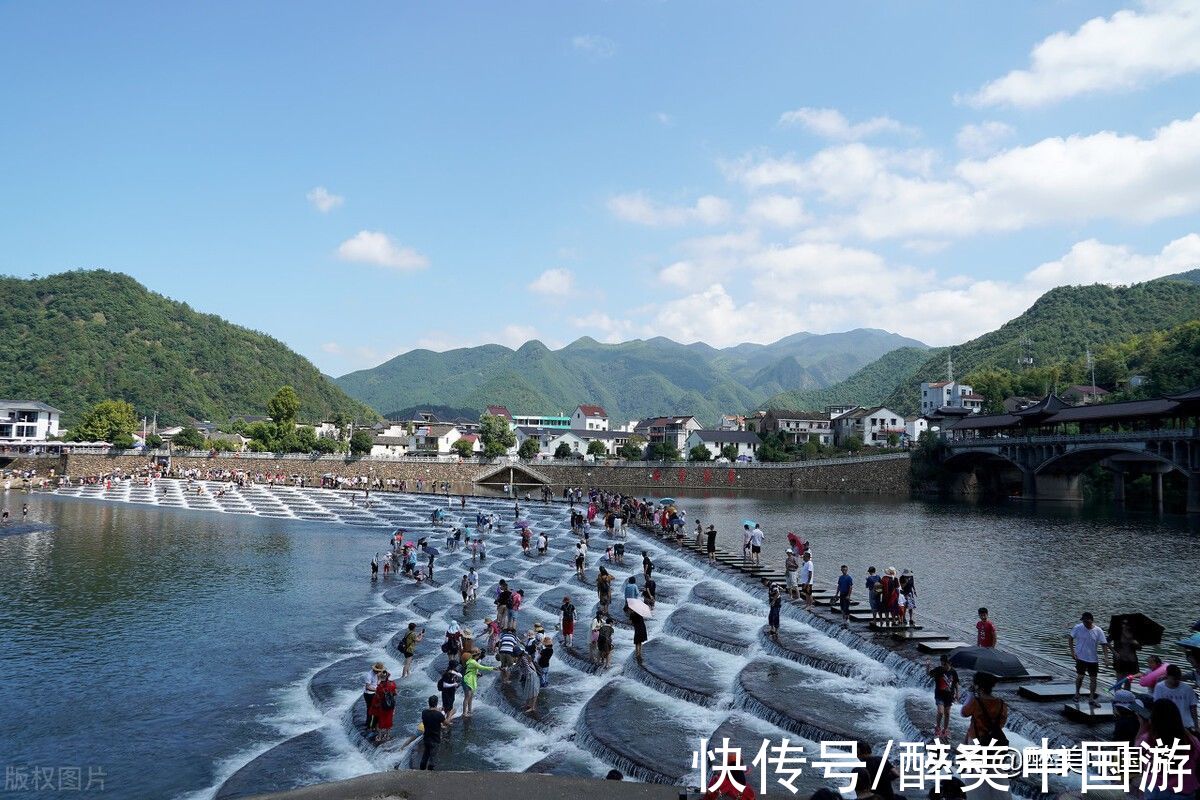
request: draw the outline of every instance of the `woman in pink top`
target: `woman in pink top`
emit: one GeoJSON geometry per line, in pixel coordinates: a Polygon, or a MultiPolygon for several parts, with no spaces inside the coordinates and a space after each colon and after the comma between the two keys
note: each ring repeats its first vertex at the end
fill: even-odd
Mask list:
{"type": "Polygon", "coordinates": [[[1159,758],[1147,762],[1144,758],[1142,763],[1158,767],[1154,772],[1142,776],[1140,784],[1145,787],[1141,794],[1142,800],[1165,800],[1169,798],[1193,798],[1200,783],[1197,774],[1200,770],[1200,741],[1186,731],[1177,707],[1169,699],[1161,699],[1154,702],[1150,709],[1150,717],[1134,741],[1135,747],[1171,747],[1177,742],[1186,743],[1188,754],[1182,773],[1182,779],[1162,772],[1170,763],[1169,759],[1159,758]]]}

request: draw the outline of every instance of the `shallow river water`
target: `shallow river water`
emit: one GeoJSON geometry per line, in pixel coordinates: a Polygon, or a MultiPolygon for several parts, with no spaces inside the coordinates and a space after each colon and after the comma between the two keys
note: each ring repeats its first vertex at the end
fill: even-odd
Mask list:
{"type": "MultiPolygon", "coordinates": [[[[462,574],[469,555],[439,556],[439,586],[368,579],[369,558],[385,548],[389,525],[424,531],[434,500],[409,496],[384,498],[372,514],[380,528],[294,518],[302,500],[269,501],[285,511],[266,517],[13,492],[3,500],[12,509],[28,501],[33,532],[0,536],[0,736],[8,767],[89,771],[108,797],[230,797],[409,764],[403,744],[443,662],[436,643],[450,618],[478,627],[488,600],[464,612],[448,585],[462,574]],[[360,675],[378,658],[399,669],[393,638],[412,619],[431,632],[398,699],[396,742],[375,750],[356,733],[360,675]]],[[[482,676],[475,719],[451,733],[442,757],[445,768],[525,770],[602,775],[613,765],[645,780],[682,781],[690,775],[689,755],[701,736],[724,735],[749,742],[767,737],[899,739],[915,733],[903,706],[927,690],[797,615],[785,617],[784,647],[772,646],[759,632],[766,606],[759,592],[705,571],[696,561],[649,541],[661,590],[643,668],[631,662],[631,631],[620,628],[612,670],[596,674],[585,658],[558,650],[538,717],[520,714],[519,699],[489,674],[482,676]]],[[[918,575],[919,611],[967,633],[978,604],[990,606],[1004,642],[1065,662],[1064,632],[1085,608],[1106,624],[1109,613],[1142,609],[1178,633],[1198,615],[1194,585],[1200,539],[1186,521],[1013,507],[981,508],[865,498],[749,496],[680,498],[691,518],[718,525],[726,549],[740,549],[740,520],[754,518],[769,532],[764,559],[782,564],[783,533],[794,528],[813,541],[819,582],[831,583],[841,562],[861,581],[867,566],[910,568],[918,575]]],[[[569,591],[584,616],[594,607],[594,590],[573,580],[565,508],[534,505],[526,511],[534,526],[551,534],[551,555],[540,562],[522,557],[512,534],[496,535],[482,572],[481,590],[503,576],[527,591],[523,626],[537,620],[553,628],[556,604],[569,591]]],[[[513,519],[509,503],[471,500],[464,515],[473,520],[476,505],[513,519]]],[[[617,580],[640,573],[639,558],[629,557],[617,580]]],[[[588,556],[588,573],[594,576],[601,545],[588,556]]],[[[631,535],[629,551],[639,555],[642,540],[631,535]]]]}

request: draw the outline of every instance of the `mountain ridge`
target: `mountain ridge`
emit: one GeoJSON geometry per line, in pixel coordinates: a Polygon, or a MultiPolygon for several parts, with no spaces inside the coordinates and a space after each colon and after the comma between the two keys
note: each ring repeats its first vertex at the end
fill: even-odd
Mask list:
{"type": "Polygon", "coordinates": [[[841,379],[880,355],[900,347],[926,348],[922,342],[878,329],[860,328],[832,334],[795,333],[768,344],[742,343],[719,349],[703,342],[681,343],[662,336],[605,344],[585,335],[555,350],[533,339],[515,349],[494,344],[436,352],[420,349],[409,351],[370,369],[350,372],[336,381],[350,395],[378,409],[413,408],[421,405],[483,408],[492,403],[531,413],[570,412],[580,401],[603,404],[613,419],[628,419],[665,414],[691,413],[709,425],[722,413],[739,413],[788,386],[822,387],[841,379]]]}
{"type": "Polygon", "coordinates": [[[301,418],[311,422],[340,412],[363,420],[378,419],[378,413],[349,397],[307,360],[274,338],[150,291],[130,276],[105,270],[79,270],[28,279],[0,275],[0,342],[0,396],[37,400],[59,407],[69,424],[91,405],[107,398],[131,401],[140,416],[157,413],[159,424],[179,424],[191,417],[222,422],[237,414],[264,414],[267,402],[282,385],[293,385],[301,399],[301,418]]]}

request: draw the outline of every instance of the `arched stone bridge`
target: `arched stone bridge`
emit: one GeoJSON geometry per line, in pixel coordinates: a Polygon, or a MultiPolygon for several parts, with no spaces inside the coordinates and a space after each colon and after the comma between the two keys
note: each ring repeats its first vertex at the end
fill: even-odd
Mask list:
{"type": "Polygon", "coordinates": [[[1055,500],[1080,499],[1079,476],[1097,462],[1114,475],[1114,490],[1118,502],[1124,499],[1124,476],[1131,474],[1152,474],[1156,500],[1161,503],[1162,476],[1172,471],[1180,472],[1188,481],[1188,512],[1200,512],[1200,428],[1135,431],[949,439],[943,442],[945,449],[943,464],[948,469],[962,472],[975,471],[979,468],[992,472],[1020,473],[1022,497],[1055,500]]]}

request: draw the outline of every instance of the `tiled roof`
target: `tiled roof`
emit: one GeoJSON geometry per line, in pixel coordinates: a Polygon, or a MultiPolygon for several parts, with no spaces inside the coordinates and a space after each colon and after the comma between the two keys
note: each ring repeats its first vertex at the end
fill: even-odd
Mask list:
{"type": "Polygon", "coordinates": [[[768,411],[766,416],[778,420],[813,420],[828,421],[830,416],[826,413],[818,411],[803,411],[781,410],[772,409],[768,411]]]}
{"type": "Polygon", "coordinates": [[[49,405],[38,401],[24,401],[0,400],[0,407],[8,407],[20,409],[45,411],[53,413],[62,413],[60,410],[49,405]]]}
{"type": "Polygon", "coordinates": [[[604,408],[598,405],[588,404],[581,404],[578,408],[585,416],[592,417],[603,417],[607,418],[607,414],[604,408]]]}
{"type": "Polygon", "coordinates": [[[511,421],[513,417],[505,405],[488,405],[485,410],[485,413],[492,416],[499,416],[507,419],[511,421]]]}

